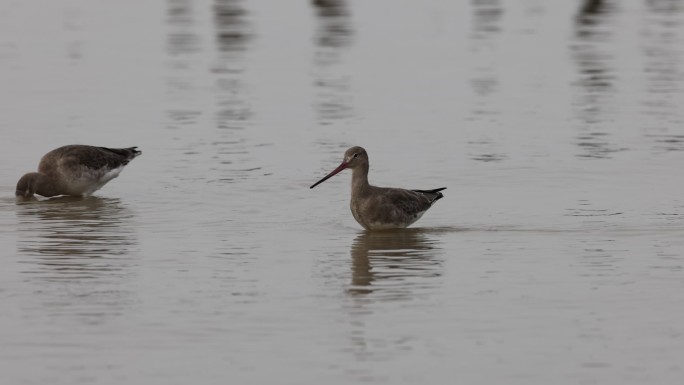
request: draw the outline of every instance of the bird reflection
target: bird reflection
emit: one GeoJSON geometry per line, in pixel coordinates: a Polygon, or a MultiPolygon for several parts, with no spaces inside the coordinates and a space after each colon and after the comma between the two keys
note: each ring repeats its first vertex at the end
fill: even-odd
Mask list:
{"type": "Polygon", "coordinates": [[[126,269],[125,257],[132,253],[137,244],[137,238],[132,226],[133,213],[122,204],[119,199],[91,197],[63,197],[40,201],[36,200],[20,203],[17,208],[18,224],[18,253],[27,257],[24,262],[34,265],[26,273],[40,275],[48,279],[94,278],[102,274],[123,273],[126,269]]]}
{"type": "MultiPolygon", "coordinates": [[[[492,65],[493,61],[490,54],[497,49],[495,38],[501,30],[500,25],[503,13],[503,8],[498,0],[477,0],[473,2],[473,29],[470,35],[472,40],[471,51],[478,64],[470,81],[473,90],[478,96],[485,97],[491,96],[497,92],[499,87],[499,79],[497,78],[495,69],[492,65]]],[[[478,113],[488,114],[492,111],[483,110],[484,106],[479,106],[478,113]]]]}
{"type": "Polygon", "coordinates": [[[392,231],[376,232],[365,231],[355,238],[351,247],[352,267],[352,280],[349,293],[353,295],[363,295],[379,291],[394,299],[410,296],[418,289],[433,284],[430,280],[441,275],[441,261],[435,257],[439,249],[435,245],[436,241],[429,237],[429,229],[401,229],[392,231]]]}
{"type": "Polygon", "coordinates": [[[216,38],[218,47],[220,51],[228,52],[233,51],[240,51],[245,49],[247,43],[251,37],[251,33],[249,33],[249,25],[246,19],[247,12],[242,6],[240,0],[216,0],[213,7],[213,14],[216,30],[216,38]]]}
{"type": "Polygon", "coordinates": [[[350,21],[350,13],[346,0],[312,0],[312,5],[318,20],[318,26],[315,36],[316,49],[315,54],[315,72],[314,84],[317,89],[317,98],[315,106],[321,124],[329,124],[334,121],[346,119],[352,116],[351,84],[349,75],[344,66],[340,65],[344,59],[343,54],[352,41],[353,27],[350,21]]]}
{"type": "Polygon", "coordinates": [[[645,78],[648,92],[639,94],[641,98],[640,102],[642,111],[649,117],[644,123],[644,129],[647,133],[647,137],[652,139],[655,152],[684,151],[684,136],[682,132],[681,125],[673,122],[680,122],[684,120],[684,116],[679,98],[684,71],[681,63],[682,29],[682,2],[677,0],[650,0],[644,17],[646,22],[640,32],[642,53],[644,58],[641,72],[645,78]]]}
{"type": "Polygon", "coordinates": [[[471,59],[474,64],[469,81],[473,94],[469,120],[472,126],[481,128],[476,130],[478,137],[468,141],[470,158],[477,161],[486,162],[498,162],[506,159],[507,155],[501,152],[498,138],[496,134],[488,134],[486,130],[496,118],[499,113],[494,107],[497,103],[493,102],[500,90],[499,69],[493,55],[499,50],[498,46],[504,9],[500,0],[472,0],[472,29],[470,34],[471,46],[470,45],[471,59]]]}
{"type": "Polygon", "coordinates": [[[317,35],[316,34],[318,46],[335,47],[341,47],[349,44],[352,34],[352,30],[349,21],[349,13],[346,1],[342,0],[313,0],[312,3],[316,10],[320,23],[317,35]]]}
{"type": "Polygon", "coordinates": [[[595,16],[600,14],[606,11],[606,4],[604,0],[586,0],[582,5],[579,13],[577,16],[577,21],[582,24],[593,24],[596,20],[595,16]]]}
{"type": "MultiPolygon", "coordinates": [[[[612,89],[614,77],[613,72],[609,66],[611,56],[605,43],[612,39],[611,28],[602,24],[606,22],[611,10],[601,0],[587,0],[581,8],[576,18],[575,31],[576,41],[573,54],[579,70],[578,84],[586,89],[585,94],[587,98],[595,95],[604,93],[612,89]]],[[[587,106],[595,105],[595,99],[585,101],[587,106]]]]}
{"type": "Polygon", "coordinates": [[[576,143],[580,151],[577,156],[583,158],[609,158],[612,153],[626,150],[626,148],[616,147],[611,141],[612,136],[602,128],[607,120],[610,110],[611,97],[615,94],[615,71],[611,66],[613,59],[613,55],[611,51],[614,47],[611,43],[613,35],[610,23],[615,7],[611,4],[601,0],[585,0],[575,18],[575,42],[572,46],[572,54],[578,70],[576,85],[579,93],[578,101],[575,103],[582,132],[576,137],[576,143]]]}
{"type": "MultiPolygon", "coordinates": [[[[168,24],[172,27],[167,36],[167,52],[173,57],[192,54],[198,51],[200,42],[198,36],[193,30],[193,26],[195,17],[191,0],[168,0],[168,7],[167,18],[168,24]]],[[[184,63],[173,63],[177,66],[182,67],[184,63]]]]}
{"type": "Polygon", "coordinates": [[[198,16],[197,5],[191,0],[167,0],[167,27],[166,42],[167,64],[171,70],[166,79],[167,94],[169,107],[167,112],[169,121],[167,127],[174,130],[197,124],[202,114],[200,110],[192,107],[188,100],[188,96],[193,89],[197,88],[195,77],[190,75],[189,71],[200,62],[201,50],[203,46],[202,36],[197,31],[198,16]]]}
{"type": "Polygon", "coordinates": [[[219,129],[216,140],[212,141],[215,162],[210,168],[222,175],[230,175],[230,178],[222,178],[221,182],[231,183],[237,180],[253,177],[254,173],[261,169],[261,163],[249,155],[250,153],[246,148],[252,145],[241,130],[250,129],[255,116],[255,112],[250,88],[250,78],[245,74],[248,72],[247,59],[254,34],[254,28],[250,20],[250,13],[243,0],[214,0],[212,11],[215,42],[215,63],[212,69],[212,75],[214,80],[215,110],[215,126],[219,129]]]}
{"type": "MultiPolygon", "coordinates": [[[[248,91],[245,82],[243,74],[246,68],[244,55],[252,36],[250,24],[247,19],[248,15],[247,11],[240,0],[215,0],[213,8],[213,14],[215,34],[216,62],[212,71],[215,75],[215,89],[217,97],[216,126],[222,129],[243,129],[253,115],[252,108],[246,96],[248,91]]],[[[232,135],[228,136],[233,139],[232,135]]]]}
{"type": "Polygon", "coordinates": [[[503,13],[503,9],[500,0],[473,0],[473,37],[475,39],[484,39],[488,38],[488,35],[500,32],[501,30],[500,24],[503,13]]]}

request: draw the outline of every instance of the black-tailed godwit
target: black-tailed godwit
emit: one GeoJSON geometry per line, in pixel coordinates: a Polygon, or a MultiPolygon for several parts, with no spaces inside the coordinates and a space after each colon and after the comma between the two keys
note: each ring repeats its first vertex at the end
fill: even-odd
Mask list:
{"type": "Polygon", "coordinates": [[[36,194],[46,197],[62,195],[84,196],[89,195],[117,176],[130,161],[142,153],[135,147],[114,149],[110,148],[81,145],[67,145],[56,149],[49,152],[42,157],[38,167],[38,172],[33,172],[23,175],[17,183],[16,196],[28,198],[36,194]]]}
{"type": "Polygon", "coordinates": [[[446,187],[430,190],[409,190],[397,188],[388,188],[372,186],[368,181],[369,163],[368,154],[364,148],[355,145],[345,152],[343,161],[337,168],[310,187],[311,189],[343,170],[348,168],[352,169],[352,186],[350,207],[353,215],[357,222],[367,230],[375,230],[397,228],[405,228],[418,220],[435,202],[444,196],[440,191],[447,189],[446,187]]]}

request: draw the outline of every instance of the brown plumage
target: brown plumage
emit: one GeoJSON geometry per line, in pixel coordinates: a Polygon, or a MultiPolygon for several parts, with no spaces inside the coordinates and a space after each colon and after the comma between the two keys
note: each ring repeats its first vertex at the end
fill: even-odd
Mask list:
{"type": "Polygon", "coordinates": [[[313,188],[346,168],[352,169],[352,192],[350,205],[352,213],[357,222],[362,225],[365,229],[372,230],[399,228],[407,227],[419,219],[432,205],[436,201],[443,197],[441,191],[447,188],[445,187],[432,190],[409,190],[397,188],[388,188],[372,186],[368,181],[369,162],[366,150],[358,146],[348,149],[345,153],[343,162],[333,171],[309,188],[313,188]]]}
{"type": "Polygon", "coordinates": [[[49,152],[42,157],[38,167],[38,172],[28,173],[21,177],[17,184],[15,195],[28,198],[36,194],[46,197],[62,195],[73,195],[78,196],[89,195],[103,186],[112,179],[118,176],[124,166],[141,153],[136,147],[116,149],[83,145],[67,145],[56,149],[49,152]]]}

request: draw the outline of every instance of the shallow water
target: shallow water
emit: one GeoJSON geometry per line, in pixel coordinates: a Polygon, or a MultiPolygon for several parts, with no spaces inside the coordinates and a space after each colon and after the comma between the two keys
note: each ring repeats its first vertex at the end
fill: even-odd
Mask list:
{"type": "Polygon", "coordinates": [[[331,383],[679,384],[684,374],[684,204],[681,166],[684,162],[684,10],[679,1],[509,2],[490,0],[260,2],[231,0],[200,1],[94,2],[0,2],[0,129],[4,133],[0,166],[0,246],[4,249],[0,274],[0,371],[5,384],[217,383],[290,384],[331,383]],[[16,202],[12,191],[22,173],[34,170],[40,157],[54,147],[74,143],[124,147],[138,145],[144,153],[93,197],[16,202]],[[349,172],[344,172],[311,190],[307,187],[338,165],[345,148],[362,144],[370,153],[372,184],[425,189],[446,186],[445,196],[409,230],[365,233],[349,213],[349,172]]]}

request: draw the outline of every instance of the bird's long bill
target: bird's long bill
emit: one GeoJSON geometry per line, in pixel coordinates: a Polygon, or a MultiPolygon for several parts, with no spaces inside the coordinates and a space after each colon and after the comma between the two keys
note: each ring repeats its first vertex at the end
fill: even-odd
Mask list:
{"type": "Polygon", "coordinates": [[[330,178],[341,171],[347,168],[348,167],[348,163],[344,162],[342,162],[338,167],[327,175],[311,186],[310,185],[310,189],[311,189],[330,178]]]}

